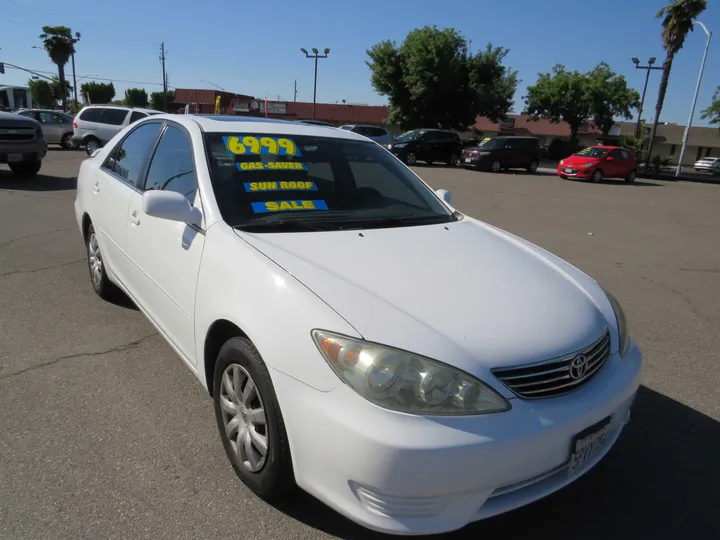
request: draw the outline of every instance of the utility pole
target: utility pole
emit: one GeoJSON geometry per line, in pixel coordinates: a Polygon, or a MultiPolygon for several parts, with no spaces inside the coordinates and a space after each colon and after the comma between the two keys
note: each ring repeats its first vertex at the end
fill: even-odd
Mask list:
{"type": "Polygon", "coordinates": [[[630,60],[635,64],[636,69],[646,69],[646,75],[645,82],[640,105],[638,112],[638,118],[634,134],[635,138],[641,138],[640,130],[641,120],[645,98],[651,70],[662,70],[662,67],[652,67],[656,60],[656,57],[649,58],[647,66],[640,66],[638,58],[634,57],[630,60]]]}
{"type": "Polygon", "coordinates": [[[310,55],[305,48],[301,48],[301,52],[305,54],[306,58],[314,59],[315,63],[314,78],[313,107],[313,111],[312,120],[316,119],[316,101],[317,81],[318,59],[327,58],[330,51],[329,47],[324,49],[324,54],[320,55],[317,48],[313,48],[311,49],[314,54],[310,55]]]}
{"type": "Polygon", "coordinates": [[[297,100],[297,80],[295,80],[294,83],[294,102],[298,101],[297,100]]]}
{"type": "Polygon", "coordinates": [[[72,55],[71,53],[73,76],[73,86],[75,106],[78,107],[77,86],[76,74],[75,63],[75,50],[74,45],[80,41],[81,36],[80,32],[76,32],[75,35],[76,37],[72,40],[73,44],[72,55]]]}
{"type": "Polygon", "coordinates": [[[167,93],[167,86],[166,65],[165,63],[166,59],[164,43],[163,41],[161,44],[161,50],[160,59],[162,64],[163,78],[163,83],[164,105],[164,112],[168,112],[167,93]]]}

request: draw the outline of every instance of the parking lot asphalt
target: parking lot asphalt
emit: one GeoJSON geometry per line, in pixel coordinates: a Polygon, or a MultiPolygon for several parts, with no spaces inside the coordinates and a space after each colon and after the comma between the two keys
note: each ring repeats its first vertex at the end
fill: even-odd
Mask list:
{"type": "MultiPolygon", "coordinates": [[[[88,280],[84,249],[72,212],[76,173],[85,153],[51,149],[38,178],[20,182],[0,165],[0,539],[142,539],[251,538],[293,539],[328,538],[381,538],[354,525],[305,494],[276,508],[253,496],[234,475],[217,436],[211,401],[191,374],[131,302],[105,303],[95,295],[88,280]]],[[[717,489],[720,474],[720,185],[639,181],[632,185],[611,181],[595,184],[559,180],[553,174],[487,173],[419,165],[415,170],[434,187],[449,189],[457,209],[533,241],[590,274],[618,297],[627,312],[633,336],[645,351],[644,385],[638,396],[631,423],[616,446],[599,466],[569,487],[529,507],[470,526],[445,538],[621,539],[720,538],[717,489]]]]}

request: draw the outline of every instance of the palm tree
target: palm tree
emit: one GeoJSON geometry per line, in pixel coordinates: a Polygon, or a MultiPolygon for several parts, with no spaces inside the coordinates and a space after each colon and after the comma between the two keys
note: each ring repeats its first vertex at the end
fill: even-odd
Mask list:
{"type": "Polygon", "coordinates": [[[648,166],[652,157],[652,149],[655,136],[666,93],[673,61],[675,56],[682,48],[689,32],[693,30],[694,19],[707,8],[707,0],[677,0],[660,10],[656,15],[656,19],[662,18],[662,36],[663,46],[666,51],[666,55],[663,65],[662,79],[660,83],[653,124],[650,136],[648,151],[646,155],[646,167],[648,166]]]}
{"type": "MultiPolygon", "coordinates": [[[[43,42],[44,48],[47,52],[52,62],[58,66],[58,73],[61,89],[66,87],[65,74],[64,66],[69,60],[71,56],[75,52],[74,45],[75,42],[73,38],[71,29],[64,26],[43,26],[42,30],[43,32],[39,37],[43,42]]],[[[61,92],[63,110],[66,110],[66,105],[67,97],[66,92],[61,92]]]]}

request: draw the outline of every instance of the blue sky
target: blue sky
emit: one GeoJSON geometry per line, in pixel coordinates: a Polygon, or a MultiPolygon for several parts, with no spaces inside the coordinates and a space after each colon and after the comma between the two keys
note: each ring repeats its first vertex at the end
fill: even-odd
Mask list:
{"type": "MultiPolygon", "coordinates": [[[[170,85],[185,88],[212,88],[208,80],[232,92],[293,100],[293,82],[297,80],[299,101],[312,101],[313,63],[302,55],[299,48],[331,48],[329,59],[319,61],[318,102],[342,101],[378,104],[387,102],[371,88],[365,50],[385,38],[401,42],[411,29],[427,25],[456,28],[472,42],[473,50],[491,43],[512,49],[505,62],[518,71],[522,81],[516,95],[515,112],[521,112],[526,86],[535,82],[538,72],[548,71],[559,62],[570,69],[587,70],[604,60],[628,79],[630,85],[641,91],[645,72],[635,69],[629,58],[636,56],[644,62],[650,57],[665,58],[660,39],[660,22],[652,18],[667,0],[606,0],[599,2],[572,0],[458,0],[446,3],[429,0],[378,1],[320,0],[257,2],[201,2],[186,0],[125,0],[121,2],[58,2],[54,0],[0,0],[0,60],[32,69],[51,72],[55,69],[42,49],[34,49],[43,25],[65,25],[83,34],[76,53],[76,74],[114,79],[120,98],[125,88],[139,86],[151,91],[161,89],[162,74],[158,57],[161,40],[165,42],[170,85]]],[[[706,37],[699,27],[689,37],[675,61],[661,121],[686,123],[706,37]]],[[[720,80],[720,2],[713,0],[700,20],[717,33],[709,53],[694,123],[702,126],[698,112],[707,106],[720,80]]],[[[652,116],[661,72],[652,72],[645,105],[646,117],[652,116]]],[[[0,84],[26,84],[27,74],[9,68],[0,78],[0,84]]]]}

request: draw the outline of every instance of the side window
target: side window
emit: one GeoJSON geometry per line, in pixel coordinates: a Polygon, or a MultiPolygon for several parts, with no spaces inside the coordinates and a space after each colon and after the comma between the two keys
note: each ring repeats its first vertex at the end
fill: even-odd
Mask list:
{"type": "Polygon", "coordinates": [[[135,111],[133,111],[130,118],[129,123],[130,124],[134,123],[136,121],[147,117],[147,115],[143,113],[135,111]]]}
{"type": "Polygon", "coordinates": [[[99,122],[102,113],[104,109],[95,107],[93,108],[87,108],[83,110],[80,114],[78,118],[81,120],[91,122],[99,122]]]}
{"type": "Polygon", "coordinates": [[[161,123],[147,123],[132,131],[111,154],[103,167],[122,178],[133,187],[138,187],[138,182],[149,154],[162,125],[161,123]]]}
{"type": "Polygon", "coordinates": [[[24,111],[17,113],[18,114],[29,118],[33,118],[35,117],[35,113],[32,111],[24,111]]]}
{"type": "Polygon", "coordinates": [[[187,198],[191,205],[194,204],[197,187],[197,182],[191,141],[185,133],[176,127],[169,125],[163,135],[152,158],[145,185],[145,190],[164,190],[178,192],[187,198]]]}
{"type": "Polygon", "coordinates": [[[108,108],[103,110],[99,122],[106,124],[119,126],[123,124],[125,119],[128,114],[128,110],[118,109],[112,109],[108,108]]]}
{"type": "Polygon", "coordinates": [[[437,133],[435,132],[428,132],[421,136],[420,140],[424,142],[437,142],[437,133]]]}
{"type": "Polygon", "coordinates": [[[46,124],[56,123],[60,123],[60,120],[57,114],[45,111],[40,111],[39,115],[41,123],[46,124]]]}
{"type": "Polygon", "coordinates": [[[622,149],[624,150],[621,150],[622,158],[624,159],[628,159],[631,157],[630,153],[626,150],[622,149]]]}
{"type": "Polygon", "coordinates": [[[515,149],[519,148],[519,145],[517,139],[509,138],[508,140],[507,138],[504,148],[507,149],[515,149]]]}
{"type": "Polygon", "coordinates": [[[616,160],[620,160],[625,158],[624,157],[621,152],[622,151],[615,149],[617,150],[613,150],[609,153],[609,157],[611,157],[616,160]]]}

